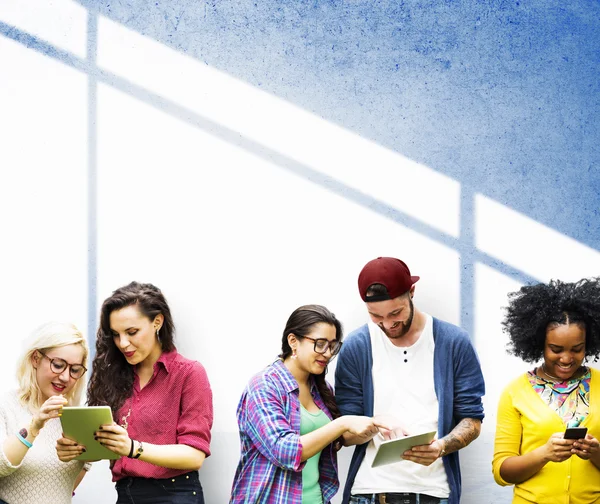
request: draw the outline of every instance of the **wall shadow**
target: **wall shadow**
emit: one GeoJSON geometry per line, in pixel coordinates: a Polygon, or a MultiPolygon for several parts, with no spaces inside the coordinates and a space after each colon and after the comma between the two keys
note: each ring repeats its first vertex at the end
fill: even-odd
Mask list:
{"type": "Polygon", "coordinates": [[[287,4],[270,0],[264,2],[204,1],[175,0],[171,2],[95,2],[81,0],[82,5],[193,58],[302,107],[341,126],[456,179],[468,190],[479,192],[600,251],[600,151],[595,147],[600,134],[600,60],[597,49],[600,41],[600,4],[593,2],[502,1],[492,4],[471,0],[455,2],[368,2],[318,1],[287,4]]]}

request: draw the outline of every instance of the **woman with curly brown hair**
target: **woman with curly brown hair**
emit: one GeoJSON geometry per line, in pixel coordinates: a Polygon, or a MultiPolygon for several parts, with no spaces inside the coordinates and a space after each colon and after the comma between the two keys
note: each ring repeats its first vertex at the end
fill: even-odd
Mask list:
{"type": "Polygon", "coordinates": [[[527,362],[541,364],[510,383],[504,391],[499,402],[494,457],[492,465],[495,481],[501,485],[515,484],[513,503],[552,504],[557,503],[587,504],[600,502],[600,412],[596,411],[600,403],[600,372],[585,365],[586,359],[597,358],[600,352],[600,279],[584,279],[575,283],[567,283],[555,280],[548,283],[522,287],[518,292],[510,294],[506,317],[502,325],[510,337],[509,352],[527,362]],[[588,433],[576,439],[565,439],[565,429],[570,427],[586,427],[588,433]]]}
{"type": "MultiPolygon", "coordinates": [[[[212,394],[204,367],[198,362],[184,358],[177,351],[173,343],[174,325],[169,307],[161,291],[153,285],[133,282],[116,290],[102,305],[93,369],[88,388],[88,404],[93,405],[110,405],[116,423],[111,426],[104,426],[95,434],[100,443],[120,456],[111,467],[118,495],[117,503],[204,503],[198,472],[209,453],[210,433],[213,417],[212,394]]],[[[71,457],[77,456],[83,448],[73,443],[71,457]]]]}

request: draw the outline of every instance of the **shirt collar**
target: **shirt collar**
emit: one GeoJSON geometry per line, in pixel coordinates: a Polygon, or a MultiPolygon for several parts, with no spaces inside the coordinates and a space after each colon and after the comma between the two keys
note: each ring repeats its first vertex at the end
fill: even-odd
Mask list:
{"type": "MultiPolygon", "coordinates": [[[[286,393],[290,393],[291,392],[299,389],[299,386],[295,378],[279,357],[272,365],[273,370],[283,385],[286,393]]],[[[312,376],[310,376],[310,387],[311,395],[315,396],[316,385],[312,376]]]]}
{"type": "Polygon", "coordinates": [[[167,373],[169,373],[170,366],[171,366],[177,355],[177,350],[173,350],[169,352],[163,352],[155,364],[155,371],[160,363],[167,373]]]}

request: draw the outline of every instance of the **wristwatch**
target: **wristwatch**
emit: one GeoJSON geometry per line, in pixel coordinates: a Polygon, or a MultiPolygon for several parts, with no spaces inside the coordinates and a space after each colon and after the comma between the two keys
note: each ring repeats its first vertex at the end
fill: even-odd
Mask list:
{"type": "Polygon", "coordinates": [[[138,459],[141,455],[143,452],[143,445],[141,441],[138,441],[138,447],[134,456],[133,457],[134,459],[138,459]]]}

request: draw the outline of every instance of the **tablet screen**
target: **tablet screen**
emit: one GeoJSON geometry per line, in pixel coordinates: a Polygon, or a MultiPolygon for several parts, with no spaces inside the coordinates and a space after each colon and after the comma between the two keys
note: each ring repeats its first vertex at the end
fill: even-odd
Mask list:
{"type": "Polygon", "coordinates": [[[404,460],[401,455],[406,451],[414,446],[429,444],[434,438],[436,434],[436,430],[424,433],[398,438],[396,439],[383,441],[380,445],[374,458],[372,463],[372,467],[375,467],[397,462],[404,460]]]}
{"type": "Polygon", "coordinates": [[[80,407],[63,407],[62,412],[61,421],[63,432],[67,438],[74,439],[81,445],[86,446],[86,451],[74,460],[89,460],[112,459],[118,459],[120,456],[104,447],[100,443],[94,439],[94,433],[98,430],[101,425],[111,425],[113,422],[111,410],[109,406],[84,406],[80,407]]]}

